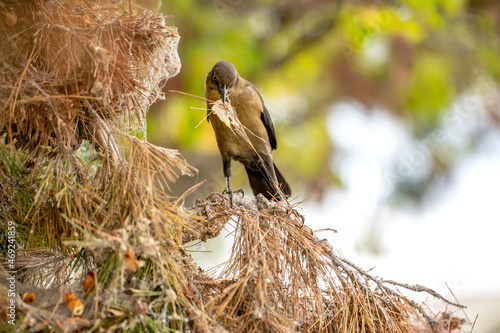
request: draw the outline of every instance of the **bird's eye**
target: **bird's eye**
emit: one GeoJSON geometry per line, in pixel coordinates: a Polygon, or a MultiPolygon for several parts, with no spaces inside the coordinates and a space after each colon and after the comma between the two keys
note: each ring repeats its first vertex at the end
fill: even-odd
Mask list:
{"type": "Polygon", "coordinates": [[[216,76],[214,74],[213,79],[213,81],[216,86],[219,86],[220,84],[216,76]]]}

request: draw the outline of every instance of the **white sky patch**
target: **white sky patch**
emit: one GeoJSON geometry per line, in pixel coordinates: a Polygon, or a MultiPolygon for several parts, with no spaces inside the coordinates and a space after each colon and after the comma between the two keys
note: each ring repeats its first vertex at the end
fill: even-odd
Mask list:
{"type": "Polygon", "coordinates": [[[339,234],[321,233],[347,258],[367,269],[376,266],[374,274],[411,284],[423,284],[451,297],[444,282],[449,285],[457,296],[466,296],[489,293],[500,293],[500,259],[500,245],[498,241],[500,228],[500,134],[490,135],[477,152],[470,155],[452,170],[451,180],[446,190],[439,193],[431,204],[424,205],[420,211],[411,207],[394,208],[382,203],[388,191],[383,175],[391,165],[412,143],[401,124],[385,112],[373,111],[365,114],[357,104],[341,103],[334,107],[328,122],[331,137],[337,147],[345,152],[337,163],[340,173],[346,184],[343,190],[330,193],[322,205],[303,204],[308,224],[314,229],[333,228],[338,230],[339,234]],[[357,244],[375,224],[383,248],[381,254],[375,255],[358,250],[357,244]]]}

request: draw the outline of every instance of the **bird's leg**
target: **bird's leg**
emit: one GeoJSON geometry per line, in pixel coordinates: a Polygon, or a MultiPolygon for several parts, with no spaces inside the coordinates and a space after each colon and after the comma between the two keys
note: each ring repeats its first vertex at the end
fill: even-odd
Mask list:
{"type": "Polygon", "coordinates": [[[225,194],[229,194],[230,202],[232,208],[233,206],[233,193],[238,192],[242,193],[242,198],[244,195],[244,193],[242,189],[236,190],[238,191],[233,191],[230,187],[230,179],[229,181],[231,174],[231,162],[230,158],[225,158],[227,159],[223,159],[223,168],[224,174],[226,181],[226,189],[221,193],[225,194]]]}
{"type": "Polygon", "coordinates": [[[235,191],[233,191],[230,187],[229,178],[231,177],[227,176],[226,177],[226,185],[227,185],[226,189],[221,193],[225,194],[229,194],[230,202],[232,208],[233,206],[233,193],[241,193],[241,196],[244,197],[244,192],[241,188],[235,191]]]}
{"type": "Polygon", "coordinates": [[[226,156],[223,156],[223,171],[226,181],[226,189],[221,193],[225,194],[229,194],[230,204],[232,208],[233,206],[233,192],[230,187],[230,181],[229,181],[231,174],[231,161],[230,157],[226,156]]]}
{"type": "Polygon", "coordinates": [[[223,194],[232,194],[233,191],[231,190],[230,185],[229,178],[231,177],[227,176],[225,177],[226,181],[226,186],[227,184],[226,188],[223,192],[223,194]]]}

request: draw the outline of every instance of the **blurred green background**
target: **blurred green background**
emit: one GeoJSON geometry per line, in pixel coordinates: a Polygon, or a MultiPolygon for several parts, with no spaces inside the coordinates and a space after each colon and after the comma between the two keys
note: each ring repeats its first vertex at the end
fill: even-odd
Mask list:
{"type": "MultiPolygon", "coordinates": [[[[479,312],[482,319],[476,326],[480,332],[498,332],[500,325],[493,311],[500,306],[500,264],[496,263],[500,250],[498,239],[500,212],[497,201],[500,196],[500,93],[500,5],[494,0],[452,0],[354,1],[290,0],[270,1],[216,0],[144,1],[144,7],[159,8],[167,17],[167,24],[177,26],[181,37],[179,48],[182,70],[165,88],[166,100],[155,104],[148,115],[148,140],[158,145],[179,149],[188,162],[200,171],[196,178],[183,177],[172,187],[173,195],[179,196],[192,186],[205,179],[201,188],[186,199],[187,207],[196,198],[225,188],[221,162],[211,125],[205,121],[206,103],[194,98],[167,91],[175,90],[203,97],[206,74],[218,60],[232,61],[242,77],[252,82],[261,93],[274,121],[279,141],[274,160],[291,185],[296,201],[302,201],[307,224],[314,229],[336,228],[339,235],[321,234],[350,259],[364,267],[377,266],[378,274],[404,282],[424,284],[452,298],[445,281],[459,298],[472,306],[469,313],[471,320],[479,312]]],[[[215,245],[207,244],[208,253],[198,255],[196,259],[206,267],[222,262],[231,244],[215,240],[215,245]]],[[[233,162],[232,188],[251,193],[243,167],[233,162]]]]}
{"type": "MultiPolygon", "coordinates": [[[[163,1],[160,10],[168,16],[167,24],[177,26],[181,37],[179,50],[182,66],[181,73],[167,83],[165,91],[176,90],[204,97],[204,78],[215,62],[224,59],[232,61],[241,75],[253,83],[260,91],[273,118],[277,132],[278,142],[275,160],[293,186],[294,194],[309,200],[321,200],[329,187],[342,186],[343,180],[335,165],[341,152],[328,132],[326,120],[333,105],[341,101],[355,103],[367,114],[379,108],[396,117],[415,140],[423,140],[443,124],[443,117],[459,96],[488,81],[488,90],[500,79],[500,49],[497,35],[500,31],[500,15],[496,1],[435,0],[415,1],[299,1],[186,0],[182,1],[163,1]]],[[[201,190],[205,193],[222,190],[224,186],[221,163],[211,126],[204,119],[206,104],[193,98],[178,94],[166,92],[166,101],[157,103],[148,114],[148,139],[155,144],[178,149],[200,172],[197,179],[181,181],[175,189],[176,196],[198,181],[208,180],[201,190]]],[[[442,181],[454,163],[474,149],[481,136],[498,128],[500,114],[496,105],[490,109],[488,126],[481,126],[466,145],[459,147],[437,147],[429,157],[431,165],[426,174],[418,177],[399,177],[393,190],[399,199],[421,200],[434,184],[442,181]]],[[[242,187],[250,192],[244,172],[234,164],[234,188],[242,187]]],[[[157,0],[143,2],[147,8],[158,8],[157,0]]],[[[393,167],[397,174],[397,162],[393,167]]]]}

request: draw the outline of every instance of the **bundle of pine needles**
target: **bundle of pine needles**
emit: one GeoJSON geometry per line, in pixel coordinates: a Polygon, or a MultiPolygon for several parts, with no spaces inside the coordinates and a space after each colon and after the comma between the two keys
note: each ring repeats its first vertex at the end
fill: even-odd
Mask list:
{"type": "MultiPolygon", "coordinates": [[[[163,329],[184,329],[188,319],[202,324],[208,322],[206,316],[195,311],[200,305],[188,283],[189,273],[199,274],[194,265],[183,262],[186,256],[180,245],[179,233],[189,216],[169,200],[167,185],[180,174],[192,174],[194,170],[173,150],[155,146],[145,141],[145,117],[150,105],[163,96],[162,86],[181,69],[177,49],[179,37],[175,28],[166,26],[164,16],[111,0],[18,0],[0,2],[0,41],[2,48],[0,56],[0,149],[0,240],[6,245],[8,222],[15,221],[17,254],[12,268],[7,261],[7,247],[0,246],[3,270],[16,271],[18,321],[22,329],[52,329],[65,331],[95,326],[113,330],[126,328],[140,330],[157,325],[163,329]],[[21,301],[24,292],[33,296],[21,301]],[[74,321],[71,315],[83,315],[74,321]]],[[[0,304],[6,304],[6,289],[1,287],[0,304]]]]}
{"type": "Polygon", "coordinates": [[[273,204],[260,195],[254,200],[242,199],[238,196],[234,197],[236,208],[230,209],[227,205],[227,199],[218,194],[213,194],[203,201],[202,207],[211,207],[210,211],[197,209],[198,213],[206,216],[210,224],[206,227],[217,231],[231,218],[236,221],[234,234],[235,242],[231,251],[231,256],[220,274],[215,274],[207,284],[211,292],[205,308],[231,332],[434,332],[449,332],[460,329],[464,321],[445,312],[431,316],[420,305],[401,294],[397,288],[427,293],[444,303],[461,309],[461,305],[448,301],[432,290],[422,286],[399,283],[378,278],[335,253],[328,242],[317,237],[287,205],[280,203],[273,204]]]}

